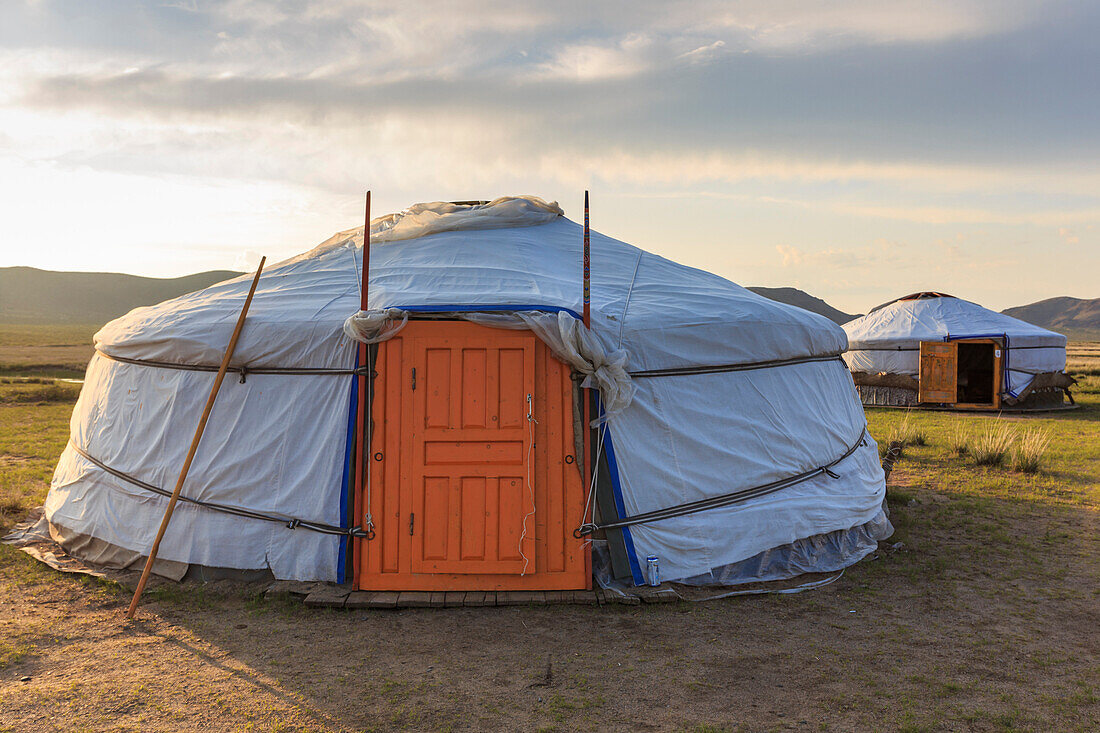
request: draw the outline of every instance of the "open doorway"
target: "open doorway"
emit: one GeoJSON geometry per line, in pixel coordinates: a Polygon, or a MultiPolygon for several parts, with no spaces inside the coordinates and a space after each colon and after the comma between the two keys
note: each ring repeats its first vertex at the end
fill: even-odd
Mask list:
{"type": "Polygon", "coordinates": [[[994,391],[995,345],[991,342],[961,342],[958,347],[957,376],[957,403],[991,405],[994,401],[994,391]]]}

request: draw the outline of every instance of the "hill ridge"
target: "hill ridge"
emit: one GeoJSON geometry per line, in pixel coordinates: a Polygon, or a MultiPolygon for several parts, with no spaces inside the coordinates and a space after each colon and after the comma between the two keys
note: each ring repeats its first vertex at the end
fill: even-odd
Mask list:
{"type": "Polygon", "coordinates": [[[1100,339],[1100,298],[1084,299],[1067,296],[1056,296],[1025,305],[1004,309],[1002,313],[1029,323],[1061,333],[1072,339],[1081,340],[1093,340],[1100,339]]]}
{"type": "Polygon", "coordinates": [[[213,284],[242,274],[226,270],[214,270],[173,278],[156,278],[119,273],[55,271],[22,266],[0,268],[0,323],[15,324],[102,324],[139,307],[154,304],[208,287],[213,284]]]}
{"type": "Polygon", "coordinates": [[[746,288],[757,294],[775,301],[798,307],[823,316],[840,325],[860,317],[861,314],[848,314],[833,307],[823,300],[797,288],[789,287],[764,287],[755,286],[746,288]]]}

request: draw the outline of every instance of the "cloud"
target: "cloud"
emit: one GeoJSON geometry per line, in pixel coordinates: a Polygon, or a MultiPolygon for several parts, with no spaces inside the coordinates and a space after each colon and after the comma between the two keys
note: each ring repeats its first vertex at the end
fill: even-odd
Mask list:
{"type": "Polygon", "coordinates": [[[700,46],[682,54],[677,58],[686,60],[691,63],[702,63],[711,60],[725,52],[726,45],[725,41],[719,40],[703,46],[700,46]]]}
{"type": "Polygon", "coordinates": [[[888,3],[871,0],[855,0],[839,3],[824,3],[811,0],[778,3],[762,1],[727,4],[710,19],[713,26],[745,30],[755,47],[775,49],[833,48],[862,43],[934,43],[952,39],[995,35],[1026,24],[1040,9],[1040,2],[955,2],[951,0],[898,0],[888,3]]]}
{"type": "MultiPolygon", "coordinates": [[[[453,120],[480,120],[491,129],[505,127],[520,156],[534,144],[571,155],[581,145],[587,154],[612,150],[690,160],[712,155],[745,156],[757,150],[762,157],[919,167],[1052,170],[1078,166],[1076,177],[1093,173],[1083,162],[1100,154],[1094,130],[1100,103],[1088,74],[1065,74],[1065,68],[1091,68],[1100,63],[1100,48],[1068,25],[1034,27],[929,44],[876,44],[821,50],[811,42],[788,53],[750,48],[708,21],[724,12],[702,3],[696,13],[639,13],[636,31],[626,30],[622,20],[599,18],[602,25],[568,32],[536,13],[494,14],[487,30],[459,20],[453,33],[443,33],[437,19],[407,26],[403,10],[309,17],[282,11],[261,22],[242,12],[199,23],[204,41],[181,39],[186,58],[160,58],[153,52],[114,48],[98,54],[83,46],[0,53],[0,103],[52,114],[85,110],[122,119],[154,120],[173,130],[188,124],[296,126],[321,139],[332,129],[433,118],[440,130],[453,120]]],[[[832,17],[812,21],[785,16],[780,25],[828,27],[832,17]]],[[[738,16],[755,29],[764,21],[738,16]]],[[[1089,28],[1090,16],[1074,25],[1089,28]]]]}
{"type": "Polygon", "coordinates": [[[263,254],[252,249],[247,249],[240,252],[234,261],[234,269],[246,272],[254,271],[263,256],[263,254]]]}
{"type": "Polygon", "coordinates": [[[787,245],[776,245],[776,249],[782,257],[782,266],[787,267],[795,266],[801,264],[804,258],[804,253],[798,248],[787,245]]]}
{"type": "Polygon", "coordinates": [[[574,0],[557,3],[484,0],[470,3],[333,0],[322,3],[270,2],[266,0],[229,0],[221,2],[112,3],[108,6],[8,3],[0,7],[0,48],[91,50],[118,57],[128,64],[157,61],[213,71],[216,66],[235,73],[306,74],[319,70],[363,76],[410,77],[478,73],[528,55],[531,64],[513,69],[519,77],[551,61],[605,69],[603,57],[626,38],[645,37],[659,55],[672,58],[720,43],[732,50],[801,55],[869,45],[926,44],[1004,34],[1033,22],[1043,5],[1027,0],[897,0],[888,4],[869,0],[839,0],[825,4],[815,0],[748,0],[734,4],[717,0],[637,0],[625,13],[622,4],[596,4],[574,0]]]}
{"type": "MultiPolygon", "coordinates": [[[[1077,244],[1080,242],[1080,238],[1072,231],[1065,227],[1059,227],[1058,233],[1062,240],[1068,244],[1077,244]]],[[[1091,224],[1086,228],[1091,229],[1091,224]]]]}
{"type": "MultiPolygon", "coordinates": [[[[815,267],[857,283],[868,266],[889,266],[871,240],[928,243],[958,229],[990,228],[1013,240],[1004,247],[1072,245],[1086,251],[1100,222],[1100,144],[1094,132],[1100,106],[1091,75],[1065,72],[1100,65],[1100,48],[1092,39],[1100,11],[1088,5],[981,0],[714,1],[644,0],[630,4],[542,3],[487,0],[473,4],[334,1],[310,3],[231,0],[215,3],[0,5],[0,162],[13,182],[30,169],[40,196],[71,175],[95,195],[95,175],[103,175],[116,205],[129,196],[160,218],[170,209],[150,203],[144,190],[162,187],[198,207],[211,207],[233,235],[221,240],[231,259],[252,243],[238,214],[261,200],[263,233],[291,252],[314,242],[277,233],[290,216],[308,216],[322,238],[365,184],[385,188],[395,209],[416,199],[477,197],[495,193],[601,190],[601,201],[672,200],[668,236],[679,241],[720,241],[746,217],[758,217],[736,246],[713,248],[734,276],[747,253],[788,275],[811,283],[815,267]],[[250,192],[227,202],[229,188],[250,192]],[[281,209],[269,202],[306,202],[281,209]]],[[[213,241],[215,228],[192,223],[185,232],[194,241],[213,241]]],[[[30,195],[11,182],[9,201],[30,195]]],[[[635,219],[621,216],[617,225],[629,230],[635,219]]]]}
{"type": "Polygon", "coordinates": [[[609,45],[587,44],[570,44],[556,51],[551,59],[541,65],[534,74],[535,78],[564,79],[584,82],[633,76],[651,68],[653,60],[650,53],[653,49],[652,40],[645,36],[632,34],[609,45]]]}

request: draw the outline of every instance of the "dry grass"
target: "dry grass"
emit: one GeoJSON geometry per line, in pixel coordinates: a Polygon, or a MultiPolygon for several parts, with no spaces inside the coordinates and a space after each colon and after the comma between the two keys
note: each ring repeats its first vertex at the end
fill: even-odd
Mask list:
{"type": "Polygon", "coordinates": [[[1015,432],[1010,425],[1000,422],[994,422],[988,426],[987,430],[979,436],[969,450],[978,466],[998,466],[1003,465],[1005,459],[1015,442],[1015,432]]]}
{"type": "Polygon", "coordinates": [[[950,453],[956,456],[963,456],[969,454],[969,443],[971,438],[968,424],[960,420],[950,428],[947,434],[947,446],[950,453]]]}
{"type": "Polygon", "coordinates": [[[924,446],[928,444],[928,439],[922,428],[911,419],[912,415],[911,411],[907,411],[904,418],[899,422],[894,424],[890,430],[884,443],[888,445],[895,442],[900,443],[904,452],[904,448],[912,446],[924,446]]]}
{"type": "Polygon", "coordinates": [[[0,374],[7,376],[24,376],[31,375],[62,378],[81,378],[94,351],[92,336],[99,327],[94,325],[22,325],[0,324],[0,374]]]}
{"type": "Polygon", "coordinates": [[[1100,343],[1092,342],[1071,342],[1067,347],[1067,371],[1080,379],[1083,376],[1100,376],[1100,343]]]}
{"type": "Polygon", "coordinates": [[[1011,458],[1011,466],[1013,470],[1025,473],[1035,473],[1039,470],[1042,459],[1050,445],[1052,436],[1049,430],[1041,428],[1034,428],[1024,430],[1013,448],[1011,458]]]}
{"type": "Polygon", "coordinates": [[[0,391],[0,402],[11,404],[73,403],[79,395],[81,385],[37,378],[31,378],[23,380],[2,380],[6,388],[0,391]]]}

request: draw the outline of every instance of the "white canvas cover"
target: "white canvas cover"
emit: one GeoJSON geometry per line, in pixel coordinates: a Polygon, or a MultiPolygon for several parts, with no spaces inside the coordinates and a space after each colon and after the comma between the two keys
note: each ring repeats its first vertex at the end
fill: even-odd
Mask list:
{"type": "Polygon", "coordinates": [[[1005,338],[1003,388],[1008,395],[1016,397],[1030,384],[1036,374],[1063,371],[1066,366],[1067,337],[956,297],[937,297],[895,301],[843,326],[848,336],[849,349],[844,358],[853,371],[907,375],[917,377],[919,373],[919,345],[921,341],[942,341],[994,336],[1005,338]]]}
{"type": "MultiPolygon", "coordinates": [[[[839,357],[770,368],[632,379],[632,400],[605,424],[621,514],[632,515],[773,482],[834,461],[855,445],[854,452],[825,474],[747,502],[627,528],[632,567],[657,554],[664,580],[717,577],[719,570],[797,541],[874,525],[881,531],[884,482],[876,451],[848,371],[839,357]]],[[[592,252],[592,334],[607,355],[624,351],[626,371],[753,363],[839,354],[847,347],[843,330],[821,316],[758,296],[716,275],[683,266],[593,231],[592,252]]],[[[282,516],[348,527],[343,498],[352,377],[347,374],[254,374],[225,381],[183,492],[187,496],[282,516]]],[[[508,227],[448,230],[444,211],[415,238],[384,241],[371,246],[369,310],[499,313],[581,311],[581,227],[539,200],[508,199],[508,227]]],[[[102,463],[157,486],[172,487],[214,374],[119,362],[96,354],[72,418],[72,442],[102,463]]],[[[345,321],[359,310],[362,229],[340,233],[308,253],[264,270],[237,348],[234,365],[350,370],[355,365],[355,342],[344,333],[345,321]]],[[[165,559],[220,567],[269,568],[279,578],[341,580],[346,539],[180,504],[160,550],[165,559]]],[[[218,364],[250,284],[248,275],[158,305],[140,308],[106,325],[95,336],[97,350],[116,357],[212,366],[218,364]]],[[[145,551],[151,544],[166,501],[97,467],[70,445],[61,457],[45,507],[50,522],[134,550],[145,551]]],[[[833,558],[833,565],[849,565],[874,548],[873,539],[859,543],[833,558]]],[[[804,570],[815,543],[803,543],[796,554],[804,570]]],[[[386,216],[372,223],[372,231],[394,226],[386,216]]],[[[492,221],[491,211],[480,212],[480,222],[492,221]]]]}

